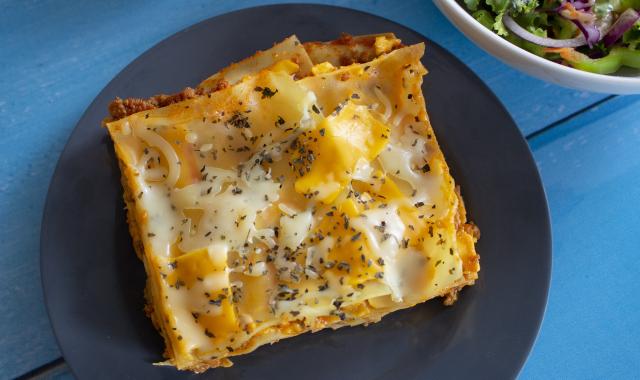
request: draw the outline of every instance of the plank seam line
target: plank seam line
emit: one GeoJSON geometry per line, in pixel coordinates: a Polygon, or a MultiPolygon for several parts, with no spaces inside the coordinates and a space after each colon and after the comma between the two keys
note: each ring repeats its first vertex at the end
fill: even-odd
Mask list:
{"type": "Polygon", "coordinates": [[[550,130],[557,126],[562,124],[592,109],[617,97],[617,95],[609,95],[602,99],[597,101],[566,116],[540,129],[525,136],[526,140],[529,141],[550,130]]]}
{"type": "Polygon", "coordinates": [[[66,361],[65,363],[64,358],[60,357],[60,358],[54,360],[41,366],[34,369],[16,378],[16,380],[25,380],[34,379],[45,378],[53,372],[61,369],[66,366],[66,361]]]}

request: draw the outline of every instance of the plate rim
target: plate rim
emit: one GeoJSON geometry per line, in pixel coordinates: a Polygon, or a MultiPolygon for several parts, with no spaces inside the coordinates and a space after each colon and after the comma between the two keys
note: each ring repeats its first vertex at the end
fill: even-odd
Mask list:
{"type": "Polygon", "coordinates": [[[79,118],[68,137],[63,148],[58,157],[48,185],[41,218],[39,240],[39,256],[40,284],[42,288],[44,301],[49,324],[62,357],[75,377],[79,378],[75,368],[66,358],[67,357],[58,332],[55,327],[45,278],[47,278],[45,267],[47,247],[44,243],[47,227],[47,223],[51,217],[50,209],[52,200],[51,195],[55,178],[60,174],[62,157],[67,153],[74,138],[79,132],[84,120],[109,87],[123,74],[134,67],[136,63],[161,46],[170,43],[181,35],[204,25],[221,16],[226,16],[251,10],[256,11],[284,7],[332,8],[341,11],[346,11],[361,15],[372,16],[410,31],[425,41],[437,46],[443,52],[465,67],[476,82],[509,119],[517,131],[519,142],[526,148],[528,164],[533,168],[535,176],[530,179],[535,181],[544,205],[541,210],[544,217],[544,229],[545,261],[543,277],[544,291],[544,301],[542,307],[536,311],[536,325],[531,329],[534,333],[526,344],[526,350],[517,363],[518,367],[515,376],[519,376],[532,352],[534,346],[539,336],[546,311],[548,307],[553,263],[553,235],[547,193],[530,147],[522,132],[503,103],[481,78],[453,53],[430,38],[410,27],[381,15],[349,7],[330,4],[293,2],[295,3],[276,3],[247,7],[243,7],[210,16],[175,32],[157,42],[138,55],[113,76],[94,97],[79,118]]]}

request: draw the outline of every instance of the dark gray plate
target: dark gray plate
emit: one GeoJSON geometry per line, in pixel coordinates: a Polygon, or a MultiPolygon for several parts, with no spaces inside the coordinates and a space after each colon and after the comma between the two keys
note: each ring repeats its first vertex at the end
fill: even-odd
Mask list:
{"type": "Polygon", "coordinates": [[[106,132],[100,126],[110,100],[117,96],[145,96],[182,89],[186,85],[193,85],[230,62],[237,61],[295,32],[302,41],[335,39],[342,32],[357,34],[395,32],[406,44],[427,41],[427,51],[424,62],[430,71],[423,86],[433,126],[455,177],[461,186],[471,217],[483,230],[478,249],[481,255],[482,275],[475,286],[464,290],[455,307],[443,307],[438,300],[390,315],[376,325],[308,334],[283,341],[237,359],[233,368],[210,370],[198,378],[233,379],[295,378],[318,379],[352,378],[356,379],[401,378],[458,379],[469,376],[491,379],[514,378],[522,366],[536,336],[544,312],[550,278],[551,238],[546,200],[534,161],[517,127],[498,100],[473,73],[449,53],[412,30],[379,17],[353,10],[319,5],[276,5],[243,10],[206,20],[163,41],[130,64],[99,94],[80,120],[61,157],[51,184],[43,219],[41,242],[41,268],[47,306],[59,345],[74,374],[83,379],[114,378],[185,378],[194,375],[150,364],[161,359],[164,344],[142,311],[145,276],[142,263],[136,258],[126,226],[117,164],[106,132]]]}

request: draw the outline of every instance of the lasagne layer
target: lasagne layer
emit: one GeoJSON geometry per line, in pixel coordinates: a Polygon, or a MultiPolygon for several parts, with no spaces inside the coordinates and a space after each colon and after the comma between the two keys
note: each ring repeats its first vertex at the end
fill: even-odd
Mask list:
{"type": "Polygon", "coordinates": [[[198,372],[214,367],[231,365],[230,357],[250,352],[261,345],[309,331],[377,322],[386,314],[440,296],[450,305],[461,288],[477,280],[479,257],[475,251],[477,228],[467,223],[464,204],[430,126],[421,89],[423,44],[404,47],[392,34],[356,37],[350,45],[323,43],[301,45],[294,36],[248,60],[236,64],[205,80],[197,94],[159,108],[154,106],[106,123],[121,167],[130,230],[138,256],[143,260],[147,274],[147,312],[166,341],[165,364],[198,372]],[[357,64],[340,65],[345,56],[357,64]]]}

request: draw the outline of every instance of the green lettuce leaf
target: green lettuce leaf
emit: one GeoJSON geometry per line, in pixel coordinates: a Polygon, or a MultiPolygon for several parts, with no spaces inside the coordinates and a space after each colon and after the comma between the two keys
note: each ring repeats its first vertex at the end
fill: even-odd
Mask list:
{"type": "Polygon", "coordinates": [[[516,22],[520,25],[525,29],[534,34],[541,37],[547,37],[547,29],[549,26],[549,21],[548,14],[543,12],[537,12],[529,12],[516,17],[516,22]]]}
{"type": "Polygon", "coordinates": [[[494,22],[494,18],[492,14],[487,10],[477,10],[479,11],[475,11],[472,15],[477,21],[488,29],[492,30],[494,22]]]}
{"type": "Polygon", "coordinates": [[[626,43],[630,49],[636,50],[640,44],[640,22],[637,22],[633,27],[623,34],[622,41],[625,45],[626,43]]]}
{"type": "Polygon", "coordinates": [[[564,18],[557,15],[553,15],[549,21],[552,28],[553,38],[560,39],[570,39],[575,37],[578,33],[577,26],[572,22],[564,18]]]}
{"type": "Polygon", "coordinates": [[[526,15],[534,11],[538,8],[539,4],[539,0],[512,0],[512,9],[515,15],[526,15]]]}
{"type": "Polygon", "coordinates": [[[506,12],[510,3],[510,0],[486,0],[486,4],[490,7],[494,14],[496,14],[492,27],[493,29],[498,35],[505,36],[509,35],[508,31],[504,25],[502,20],[505,12],[506,12]]]}
{"type": "Polygon", "coordinates": [[[464,0],[464,2],[469,11],[473,12],[477,10],[479,5],[479,1],[481,0],[464,0]]]}
{"type": "Polygon", "coordinates": [[[508,30],[505,26],[503,22],[503,17],[505,12],[501,12],[496,16],[495,21],[493,25],[493,28],[499,36],[508,36],[509,34],[508,30]]]}
{"type": "Polygon", "coordinates": [[[510,4],[510,0],[486,0],[486,3],[496,15],[498,15],[504,13],[507,9],[510,4]]]}

